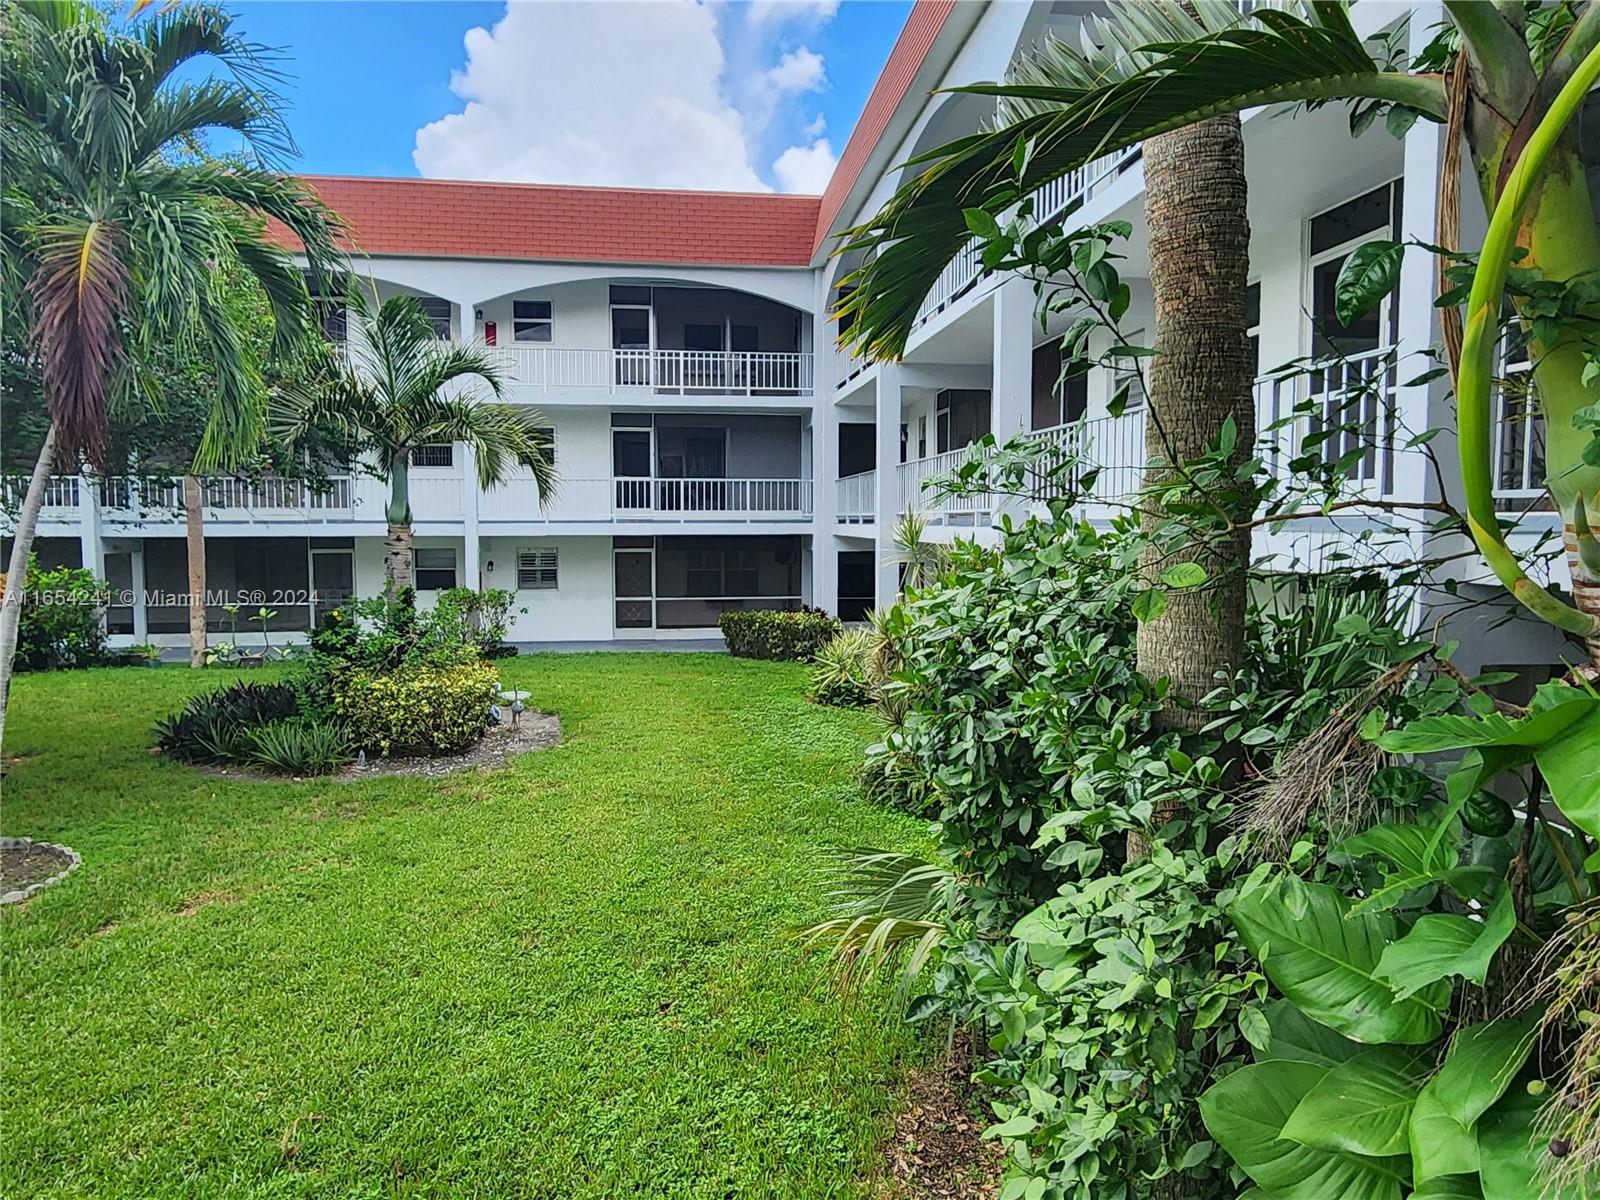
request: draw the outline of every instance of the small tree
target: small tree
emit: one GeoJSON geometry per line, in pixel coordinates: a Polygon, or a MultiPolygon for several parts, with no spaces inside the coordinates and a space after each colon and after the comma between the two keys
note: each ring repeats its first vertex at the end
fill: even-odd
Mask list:
{"type": "Polygon", "coordinates": [[[296,440],[318,426],[345,432],[364,460],[363,467],[390,483],[385,560],[385,580],[397,589],[413,587],[412,513],[409,498],[410,453],[420,445],[443,442],[463,442],[475,455],[478,485],[487,489],[501,484],[515,464],[530,469],[542,505],[554,491],[556,478],[549,445],[538,429],[543,420],[536,411],[500,403],[501,376],[491,357],[478,347],[442,344],[414,297],[397,296],[384,301],[373,316],[357,296],[353,298],[349,363],[336,368],[324,387],[288,389],[274,422],[277,433],[296,440]],[[495,400],[488,400],[468,382],[485,384],[495,400]],[[443,394],[452,383],[464,384],[451,396],[443,394]]]}

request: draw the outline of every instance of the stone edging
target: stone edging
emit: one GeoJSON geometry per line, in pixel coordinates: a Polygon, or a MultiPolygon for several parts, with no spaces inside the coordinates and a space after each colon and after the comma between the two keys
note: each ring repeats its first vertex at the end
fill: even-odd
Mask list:
{"type": "Polygon", "coordinates": [[[0,895],[0,905],[24,901],[44,889],[60,881],[81,865],[81,856],[69,847],[53,843],[35,842],[33,838],[0,836],[0,849],[19,849],[35,845],[58,853],[67,859],[66,868],[24,889],[8,891],[0,895]]]}

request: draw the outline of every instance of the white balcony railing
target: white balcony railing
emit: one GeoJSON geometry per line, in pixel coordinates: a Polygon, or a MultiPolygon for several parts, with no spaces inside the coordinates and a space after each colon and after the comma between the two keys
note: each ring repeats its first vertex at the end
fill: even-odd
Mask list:
{"type": "Polygon", "coordinates": [[[480,522],[674,521],[787,521],[808,519],[812,511],[812,482],[804,479],[669,479],[603,477],[595,478],[561,478],[554,494],[542,505],[532,478],[515,478],[479,497],[480,522]]]}
{"type": "MultiPolygon", "coordinates": [[[[322,520],[350,517],[353,506],[353,480],[345,475],[328,480],[328,490],[318,490],[302,480],[266,476],[257,478],[221,476],[203,480],[203,505],[213,519],[290,520],[322,520]]],[[[160,477],[109,476],[99,483],[102,506],[113,520],[143,519],[163,511],[181,513],[184,505],[182,481],[160,477]]]]}
{"type": "MultiPolygon", "coordinates": [[[[44,509],[77,509],[81,502],[80,479],[74,475],[53,475],[46,481],[43,505],[44,509]]],[[[14,509],[22,506],[30,481],[26,476],[7,476],[0,482],[6,507],[14,509]]]]}
{"type": "Polygon", "coordinates": [[[946,495],[925,486],[929,481],[954,474],[971,457],[971,448],[964,448],[902,463],[897,468],[901,509],[915,509],[931,523],[975,525],[986,524],[992,516],[1000,500],[995,494],[985,491],[956,495],[946,495]]]}
{"type": "Polygon", "coordinates": [[[1046,480],[1050,471],[1068,458],[1077,459],[1078,466],[1055,478],[1052,490],[1075,490],[1086,471],[1097,471],[1091,494],[1092,499],[1104,503],[1121,503],[1136,493],[1141,484],[1145,459],[1146,411],[1139,408],[1114,416],[1105,416],[1037,431],[1033,436],[1048,447],[1039,467],[1041,500],[1048,497],[1046,480]]]}
{"type": "Polygon", "coordinates": [[[1494,495],[1498,509],[1515,512],[1552,509],[1552,503],[1545,485],[1546,465],[1546,428],[1543,413],[1531,385],[1531,374],[1526,359],[1504,365],[1501,369],[1502,380],[1497,389],[1493,449],[1495,468],[1494,495]]]}
{"type": "Polygon", "coordinates": [[[1396,411],[1397,355],[1392,346],[1348,356],[1281,379],[1267,377],[1257,381],[1256,406],[1259,427],[1273,432],[1279,469],[1284,471],[1290,458],[1313,455],[1330,467],[1343,462],[1347,479],[1358,488],[1385,496],[1393,492],[1399,430],[1396,411]]]}
{"type": "Polygon", "coordinates": [[[813,390],[813,354],[800,352],[759,352],[626,349],[577,349],[514,343],[483,347],[501,367],[512,384],[536,389],[620,392],[645,391],[657,394],[768,396],[805,396],[813,390]]]}
{"type": "Polygon", "coordinates": [[[877,498],[876,492],[877,478],[876,471],[870,470],[840,478],[836,482],[836,515],[839,522],[845,524],[863,524],[875,522],[877,498]]]}

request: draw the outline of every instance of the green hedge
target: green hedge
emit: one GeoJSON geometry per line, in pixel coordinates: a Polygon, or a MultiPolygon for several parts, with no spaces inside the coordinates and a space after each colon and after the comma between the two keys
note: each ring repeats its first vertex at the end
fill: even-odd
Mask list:
{"type": "Polygon", "coordinates": [[[357,667],[335,670],[332,682],[334,714],[350,733],[352,745],[384,754],[445,754],[461,752],[476,743],[487,729],[490,707],[499,689],[498,670],[486,662],[448,666],[408,665],[386,673],[357,667]]]}
{"type": "Polygon", "coordinates": [[[804,609],[799,611],[743,611],[722,613],[719,625],[730,653],[734,656],[768,660],[807,661],[843,629],[842,622],[819,609],[804,609]]]}

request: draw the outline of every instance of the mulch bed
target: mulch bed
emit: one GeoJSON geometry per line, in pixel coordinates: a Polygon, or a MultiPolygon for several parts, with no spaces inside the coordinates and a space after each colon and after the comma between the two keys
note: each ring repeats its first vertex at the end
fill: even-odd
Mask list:
{"type": "MultiPolygon", "coordinates": [[[[529,711],[521,714],[517,722],[491,726],[477,744],[461,754],[440,756],[368,757],[365,766],[352,764],[330,775],[315,778],[344,782],[386,776],[438,777],[476,768],[498,768],[515,756],[560,745],[562,738],[560,721],[557,715],[529,711]]],[[[210,773],[228,778],[278,782],[298,780],[303,777],[279,775],[236,766],[212,767],[200,768],[210,773]]]]}
{"type": "Polygon", "coordinates": [[[895,1132],[883,1148],[892,1185],[888,1194],[896,1200],[990,1200],[998,1194],[1004,1151],[997,1142],[982,1140],[981,1133],[988,1123],[979,1112],[978,1087],[972,1083],[972,1046],[968,1030],[957,1029],[949,1054],[928,1065],[912,1070],[907,1077],[905,1105],[895,1116],[895,1132]]]}
{"type": "Polygon", "coordinates": [[[0,903],[12,903],[21,901],[64,876],[78,865],[78,856],[66,847],[19,838],[0,838],[0,903]]]}

